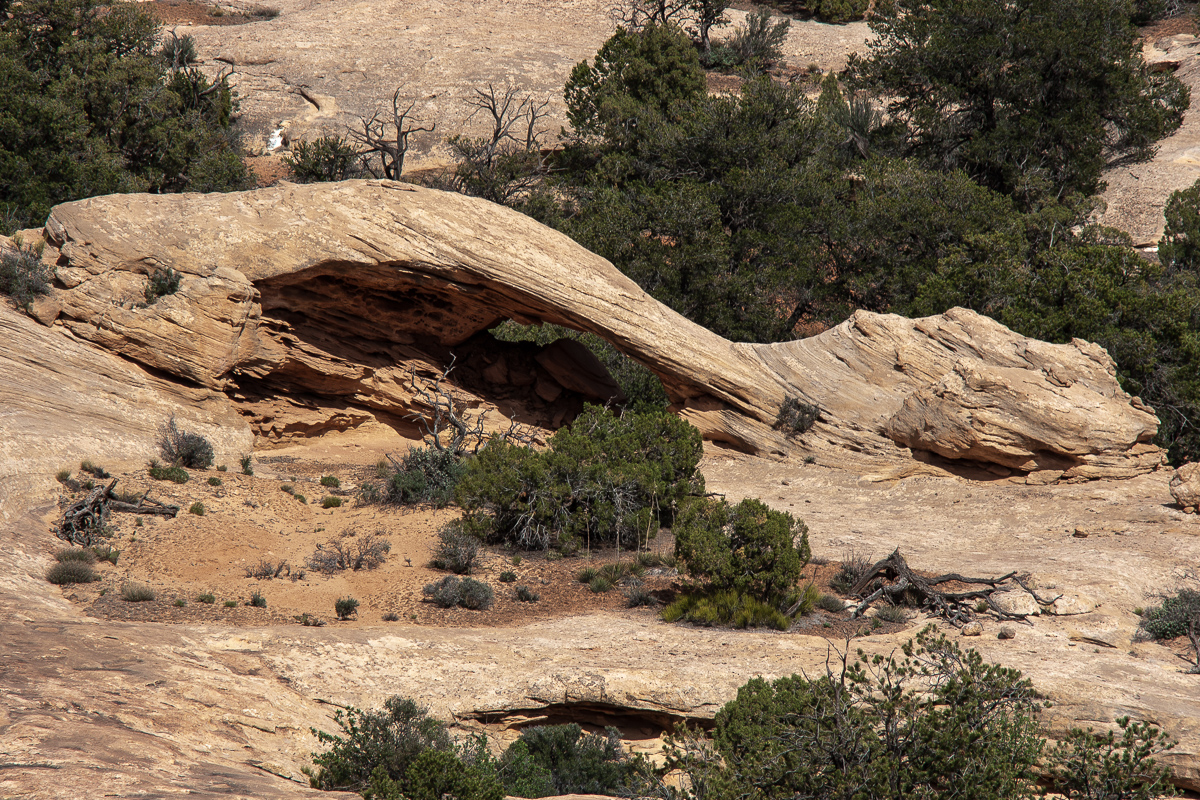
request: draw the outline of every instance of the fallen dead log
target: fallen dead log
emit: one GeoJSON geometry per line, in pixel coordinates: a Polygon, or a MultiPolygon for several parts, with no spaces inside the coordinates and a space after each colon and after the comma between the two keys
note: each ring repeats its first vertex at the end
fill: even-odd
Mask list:
{"type": "Polygon", "coordinates": [[[1000,620],[1027,621],[1028,614],[1004,610],[992,596],[998,591],[1011,591],[1013,583],[1032,596],[1041,605],[1051,605],[1057,598],[1046,599],[1041,597],[1015,571],[996,578],[968,577],[955,572],[931,577],[922,576],[911,570],[898,548],[892,554],[873,565],[850,590],[849,595],[864,598],[851,614],[859,618],[876,600],[885,599],[894,605],[907,605],[922,608],[958,627],[972,620],[976,614],[975,608],[978,603],[986,604],[987,610],[1000,620]],[[944,591],[936,587],[952,582],[969,587],[958,591],[944,591]],[[877,581],[881,584],[866,594],[877,581]]]}
{"type": "Polygon", "coordinates": [[[113,490],[119,479],[115,478],[105,487],[97,487],[81,498],[71,503],[66,509],[56,532],[57,537],[75,546],[88,547],[98,544],[108,536],[106,529],[111,511],[146,515],[160,515],[174,519],[180,507],[149,499],[149,489],[134,503],[113,494],[113,490]]]}

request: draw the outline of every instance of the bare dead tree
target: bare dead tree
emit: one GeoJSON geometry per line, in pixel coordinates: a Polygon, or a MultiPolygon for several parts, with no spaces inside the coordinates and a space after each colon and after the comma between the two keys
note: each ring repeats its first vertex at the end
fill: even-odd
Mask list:
{"type": "Polygon", "coordinates": [[[415,400],[425,407],[426,411],[409,414],[406,418],[414,420],[422,429],[426,445],[440,451],[448,451],[456,456],[466,455],[468,448],[473,455],[485,441],[484,426],[486,410],[473,419],[468,416],[466,403],[455,396],[452,390],[446,384],[446,380],[455,367],[456,356],[452,355],[450,364],[439,374],[431,378],[419,377],[414,367],[409,369],[409,388],[413,391],[415,400]],[[448,441],[443,442],[443,437],[448,435],[448,441]]]}
{"type": "MultiPolygon", "coordinates": [[[[422,430],[426,446],[439,451],[449,452],[456,457],[477,453],[490,437],[485,432],[486,410],[475,416],[464,400],[456,395],[446,381],[456,365],[456,357],[452,353],[450,364],[440,373],[433,377],[419,376],[414,368],[410,368],[408,376],[409,388],[414,392],[414,399],[425,409],[406,415],[407,419],[415,421],[422,430]]],[[[511,419],[507,430],[495,434],[502,440],[529,446],[539,441],[538,432],[511,419]]],[[[403,465],[389,454],[388,457],[398,470],[403,470],[403,465]]]]}
{"type": "Polygon", "coordinates": [[[351,129],[348,133],[351,139],[362,148],[364,168],[375,177],[399,180],[402,174],[410,136],[420,132],[435,132],[436,123],[427,127],[415,124],[409,116],[416,104],[416,99],[402,109],[401,89],[397,88],[392,98],[391,119],[383,115],[387,112],[376,111],[369,119],[360,117],[361,131],[351,129]],[[371,163],[371,156],[378,156],[380,167],[378,172],[371,163]]]}
{"type": "Polygon", "coordinates": [[[1033,597],[1041,605],[1051,605],[1058,597],[1048,599],[1040,597],[1015,571],[997,578],[978,578],[949,573],[933,577],[923,577],[910,568],[898,548],[893,553],[870,568],[850,590],[849,595],[865,598],[852,612],[853,617],[861,616],[876,600],[884,599],[894,604],[905,604],[920,607],[946,619],[957,627],[973,619],[975,603],[983,603],[994,616],[1001,620],[1025,621],[1028,615],[1004,610],[992,596],[995,592],[1008,590],[1012,587],[1006,584],[1010,580],[1033,597]],[[935,587],[953,582],[971,587],[958,591],[944,591],[935,587]],[[881,584],[871,591],[877,580],[881,584]]]}
{"type": "Polygon", "coordinates": [[[688,17],[694,0],[622,0],[610,7],[610,16],[617,25],[629,31],[639,31],[651,25],[662,25],[681,22],[688,17]]]}
{"type": "Polygon", "coordinates": [[[537,98],[512,86],[499,92],[492,83],[484,89],[475,89],[468,103],[473,109],[467,121],[480,114],[491,118],[492,130],[489,136],[481,137],[454,136],[449,141],[460,161],[454,175],[453,190],[504,204],[528,191],[542,180],[547,173],[547,155],[543,152],[541,139],[548,133],[540,124],[549,114],[549,100],[537,98]]]}

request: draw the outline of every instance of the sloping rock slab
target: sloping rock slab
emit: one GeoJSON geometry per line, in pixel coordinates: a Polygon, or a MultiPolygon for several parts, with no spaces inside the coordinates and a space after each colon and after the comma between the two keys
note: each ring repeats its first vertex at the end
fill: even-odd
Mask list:
{"type": "MultiPolygon", "coordinates": [[[[921,320],[858,312],[843,324],[808,340],[770,345],[734,344],[694,324],[654,300],[608,262],[526,216],[480,200],[389,181],[348,181],[334,184],[290,185],[232,194],[107,196],[57,206],[46,225],[47,256],[58,265],[61,320],[76,335],[171,375],[236,394],[308,393],[401,416],[412,412],[411,369],[435,370],[455,356],[465,376],[479,372],[481,386],[514,367],[485,332],[500,319],[549,322],[600,335],[658,374],[677,412],[697,426],[705,437],[751,453],[788,457],[815,455],[829,465],[908,461],[909,447],[1021,470],[1052,468],[1072,477],[1124,477],[1153,469],[1161,455],[1147,443],[1157,429],[1155,415],[1117,386],[1114,365],[1101,348],[1084,342],[1055,346],[1028,339],[962,308],[921,320]],[[784,436],[774,425],[787,396],[820,406],[820,421],[803,436],[784,436]],[[179,292],[148,306],[139,301],[150,273],[168,267],[184,276],[179,292]]],[[[560,403],[560,389],[595,398],[612,390],[603,376],[569,368],[559,354],[546,354],[520,375],[547,408],[560,403]]]]}

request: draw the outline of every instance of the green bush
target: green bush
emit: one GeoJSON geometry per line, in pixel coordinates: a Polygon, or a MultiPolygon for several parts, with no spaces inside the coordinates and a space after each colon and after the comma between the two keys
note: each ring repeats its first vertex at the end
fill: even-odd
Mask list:
{"type": "Polygon", "coordinates": [[[267,608],[267,603],[266,598],[256,589],[252,594],[250,599],[246,605],[257,608],[267,608]]]}
{"type": "Polygon", "coordinates": [[[439,607],[444,608],[461,607],[474,610],[485,610],[492,607],[494,600],[493,591],[488,585],[470,578],[461,578],[451,575],[436,583],[426,585],[423,590],[424,595],[429,598],[439,607]]]}
{"type": "Polygon", "coordinates": [[[833,613],[839,613],[847,609],[847,604],[834,594],[821,594],[814,604],[815,608],[821,609],[833,613]]]}
{"type": "Polygon", "coordinates": [[[731,591],[707,592],[684,592],[661,611],[662,619],[667,622],[684,621],[703,626],[729,626],[737,628],[769,627],[778,630],[787,630],[792,622],[779,608],[747,595],[731,591]]]}
{"type": "Polygon", "coordinates": [[[160,430],[159,444],[162,455],[168,464],[195,469],[206,469],[213,463],[214,455],[212,444],[201,435],[179,430],[174,415],[168,421],[160,430]]]}
{"type": "Polygon", "coordinates": [[[1146,722],[1132,723],[1127,716],[1116,720],[1121,735],[1112,730],[1099,734],[1090,730],[1072,729],[1064,739],[1055,744],[1049,755],[1048,779],[1051,789],[1068,800],[1092,800],[1096,798],[1128,800],[1149,800],[1175,794],[1170,768],[1159,764],[1156,757],[1176,746],[1161,730],[1146,722]]]}
{"type": "Polygon", "coordinates": [[[127,582],[122,585],[120,593],[122,600],[129,602],[146,602],[153,601],[156,596],[154,591],[148,586],[144,584],[133,582],[127,582]]]}
{"type": "Polygon", "coordinates": [[[480,542],[478,537],[465,531],[461,520],[454,520],[441,526],[438,533],[438,540],[431,563],[435,568],[448,570],[460,575],[469,575],[479,554],[480,542]]]}
{"type": "Polygon", "coordinates": [[[335,611],[338,620],[348,620],[351,616],[356,614],[359,603],[357,600],[351,597],[338,598],[335,604],[335,611]]]}
{"type": "Polygon", "coordinates": [[[148,281],[144,291],[144,297],[147,304],[154,304],[162,297],[176,293],[180,287],[182,275],[171,268],[156,270],[148,276],[148,281]]]}
{"type": "Polygon", "coordinates": [[[374,800],[444,800],[449,797],[458,800],[502,800],[505,795],[504,789],[488,764],[483,766],[467,764],[456,753],[431,748],[420,753],[409,767],[403,780],[393,780],[381,764],[371,776],[370,788],[363,795],[374,800]]]}
{"type": "Polygon", "coordinates": [[[674,26],[651,24],[639,32],[620,29],[602,45],[590,65],[586,60],[575,66],[564,88],[568,119],[577,132],[587,135],[605,133],[613,136],[633,117],[646,114],[667,114],[675,103],[699,96],[705,89],[705,79],[695,48],[689,38],[674,26]]]}
{"type": "Polygon", "coordinates": [[[46,577],[47,581],[56,585],[63,585],[94,582],[100,580],[100,576],[96,573],[90,564],[82,561],[70,560],[54,564],[47,572],[46,577]]]}
{"type": "Polygon", "coordinates": [[[817,0],[811,7],[813,16],[820,21],[839,24],[863,19],[869,5],[869,0],[817,0]]]}
{"type": "Polygon", "coordinates": [[[197,602],[210,605],[215,603],[215,596],[210,593],[206,593],[198,596],[197,598],[197,602]]]}
{"type": "Polygon", "coordinates": [[[107,479],[113,477],[110,473],[102,467],[93,463],[90,459],[85,459],[80,464],[80,471],[90,474],[99,479],[107,479]]]}
{"type": "Polygon", "coordinates": [[[622,750],[618,730],[609,727],[604,736],[585,733],[578,724],[533,727],[524,730],[518,740],[524,747],[531,762],[542,767],[550,773],[554,794],[599,794],[619,796],[631,796],[639,786],[638,778],[646,766],[643,760],[631,757],[622,750]]]}
{"type": "Polygon", "coordinates": [[[343,502],[341,498],[333,496],[327,496],[323,498],[321,505],[323,509],[337,508],[342,506],[343,502]]]}
{"type": "Polygon", "coordinates": [[[202,502],[195,502],[189,509],[189,513],[199,516],[204,516],[206,513],[206,509],[202,502]]]}
{"type": "Polygon", "coordinates": [[[843,595],[849,595],[854,586],[867,574],[875,562],[867,556],[852,551],[844,554],[838,570],[830,581],[831,588],[843,595]]]}
{"type": "Polygon", "coordinates": [[[42,264],[40,249],[18,247],[16,252],[6,250],[0,253],[0,295],[7,295],[15,306],[28,311],[36,297],[50,293],[54,275],[51,269],[42,264]]]}
{"type": "Polygon", "coordinates": [[[347,141],[339,137],[323,136],[311,142],[298,141],[291,143],[291,151],[283,156],[282,161],[288,167],[290,179],[298,183],[307,183],[339,181],[362,176],[361,157],[357,150],[347,141]]]}
{"type": "Polygon", "coordinates": [[[237,607],[238,603],[236,600],[228,600],[223,602],[223,606],[226,608],[233,608],[237,607]]]}
{"type": "Polygon", "coordinates": [[[626,607],[633,608],[646,606],[652,607],[657,605],[657,600],[653,594],[648,590],[641,586],[636,586],[625,589],[626,607]]]}
{"type": "Polygon", "coordinates": [[[722,42],[721,46],[727,49],[736,65],[744,65],[763,69],[781,60],[783,56],[783,48],[790,25],[790,20],[784,17],[773,23],[770,9],[764,7],[756,11],[748,14],[744,25],[738,26],[730,38],[722,42]]]}
{"type": "Polygon", "coordinates": [[[685,564],[688,574],[702,581],[714,592],[729,592],[778,606],[793,593],[802,571],[811,557],[806,526],[786,512],[772,510],[759,500],[747,498],[734,507],[723,500],[696,499],[689,504],[674,529],[676,537],[676,556],[685,564]]]}
{"type": "Polygon", "coordinates": [[[884,605],[876,611],[875,618],[884,622],[895,623],[906,623],[908,620],[908,614],[902,606],[898,605],[884,605]]]}
{"type": "Polygon", "coordinates": [[[540,600],[540,595],[532,590],[528,586],[522,585],[516,587],[515,592],[516,599],[521,602],[536,602],[540,600]]]}
{"type": "Polygon", "coordinates": [[[331,475],[321,476],[320,483],[323,487],[340,488],[340,480],[335,476],[331,475]]]}
{"type": "Polygon", "coordinates": [[[820,418],[820,408],[789,396],[783,402],[777,417],[775,428],[784,431],[787,436],[796,436],[807,432],[820,418]]]}
{"type": "Polygon", "coordinates": [[[57,562],[61,563],[72,562],[79,562],[90,566],[95,564],[97,560],[96,553],[89,549],[77,548],[65,548],[57,550],[54,555],[57,562]]]}
{"type": "Polygon", "coordinates": [[[468,462],[456,494],[459,504],[465,509],[467,530],[480,533],[487,541],[505,541],[530,550],[586,544],[593,547],[618,543],[633,549],[670,520],[685,496],[703,492],[703,479],[696,468],[702,453],[700,434],[686,422],[666,412],[627,412],[618,418],[606,409],[589,405],[570,427],[555,432],[544,452],[494,439],[468,462]]]}
{"type": "Polygon", "coordinates": [[[240,457],[240,466],[243,475],[254,475],[252,464],[252,456],[249,454],[245,454],[240,457]]]}
{"type": "Polygon", "coordinates": [[[590,581],[588,585],[592,593],[606,593],[613,588],[613,583],[603,576],[598,575],[590,581]]]}
{"type": "MultiPolygon", "coordinates": [[[[388,466],[383,469],[385,481],[377,499],[391,504],[408,505],[428,503],[438,508],[446,507],[453,499],[456,487],[464,471],[464,466],[451,452],[415,446],[403,458],[398,467],[388,466]]],[[[364,501],[374,499],[364,492],[364,501]]]]}
{"type": "Polygon", "coordinates": [[[223,481],[219,477],[212,476],[207,479],[207,484],[213,487],[218,487],[223,485],[223,481]]]}
{"type": "Polygon", "coordinates": [[[696,771],[714,787],[713,800],[737,797],[752,786],[762,800],[791,800],[794,796],[886,798],[920,797],[949,798],[964,786],[972,787],[971,797],[1002,799],[1025,797],[1034,787],[1034,769],[1042,749],[1033,715],[1036,703],[1032,688],[1019,672],[983,663],[975,651],[963,652],[944,638],[925,631],[903,647],[903,658],[860,655],[829,675],[811,680],[798,675],[773,681],[754,678],[716,716],[713,742],[725,768],[711,764],[696,771]]]}
{"type": "Polygon", "coordinates": [[[1167,639],[1188,634],[1189,626],[1194,624],[1200,634],[1200,592],[1188,589],[1181,589],[1176,595],[1164,598],[1160,607],[1146,609],[1138,626],[1145,636],[1152,639],[1167,639]]]}
{"type": "Polygon", "coordinates": [[[182,598],[176,598],[173,602],[174,607],[186,607],[187,603],[186,599],[182,598]]]}
{"type": "Polygon", "coordinates": [[[10,7],[0,20],[0,171],[0,212],[19,228],[41,226],[53,204],[116,192],[230,191],[251,188],[255,182],[242,160],[238,137],[231,127],[236,106],[234,91],[224,76],[214,84],[196,67],[166,59],[158,46],[158,25],[140,4],[94,0],[34,0],[10,7]]]}
{"type": "Polygon", "coordinates": [[[106,561],[115,566],[117,563],[120,555],[120,551],[113,547],[108,545],[93,545],[92,550],[100,561],[106,561]]]}
{"type": "Polygon", "coordinates": [[[446,726],[410,699],[393,697],[386,701],[381,711],[364,711],[353,708],[335,710],[334,721],[342,731],[339,735],[311,729],[321,744],[330,747],[326,752],[313,756],[317,770],[310,772],[310,782],[313,788],[327,790],[343,790],[360,792],[368,787],[376,770],[380,768],[389,780],[406,780],[409,768],[422,753],[431,750],[447,752],[453,747],[446,726]]]}
{"type": "Polygon", "coordinates": [[[499,581],[503,583],[512,583],[516,581],[517,577],[514,571],[505,570],[499,576],[499,581]]]}
{"type": "Polygon", "coordinates": [[[975,650],[963,650],[930,627],[905,644],[899,656],[846,656],[834,659],[826,674],[814,679],[798,675],[772,681],[754,678],[716,715],[711,748],[690,746],[686,737],[672,737],[667,746],[667,768],[683,767],[693,786],[702,786],[709,800],[730,800],[751,796],[765,800],[792,800],[797,797],[897,800],[914,797],[944,800],[966,796],[982,800],[1061,796],[1076,800],[1103,798],[1150,798],[1169,790],[1169,772],[1156,764],[1154,757],[1172,746],[1153,726],[1117,720],[1123,735],[1097,735],[1076,730],[1049,752],[1034,715],[1041,705],[1029,681],[1016,670],[985,663],[975,650]]]}

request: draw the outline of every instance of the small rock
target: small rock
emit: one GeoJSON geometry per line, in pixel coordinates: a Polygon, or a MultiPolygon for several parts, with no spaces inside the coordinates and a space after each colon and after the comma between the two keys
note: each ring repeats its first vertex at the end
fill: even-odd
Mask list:
{"type": "Polygon", "coordinates": [[[980,636],[983,632],[983,626],[978,620],[965,624],[961,631],[961,635],[966,636],[980,636]]]}
{"type": "Polygon", "coordinates": [[[1001,627],[997,635],[997,638],[1002,640],[1015,639],[1016,633],[1014,628],[1006,625],[1001,627]]]}
{"type": "Polygon", "coordinates": [[[1040,614],[1041,609],[1034,597],[1023,591],[1009,591],[1007,592],[998,592],[992,595],[992,599],[1005,613],[1027,615],[1036,615],[1040,614]]]}
{"type": "Polygon", "coordinates": [[[1050,608],[1052,615],[1065,616],[1085,614],[1092,612],[1098,604],[1088,596],[1081,594],[1063,596],[1056,599],[1050,608]]]}
{"type": "Polygon", "coordinates": [[[1030,473],[1025,477],[1024,482],[1027,485],[1048,485],[1056,483],[1063,475],[1063,470],[1048,470],[1038,470],[1030,473]]]}
{"type": "Polygon", "coordinates": [[[1078,538],[1087,538],[1090,532],[1088,530],[1080,528],[1076,528],[1073,533],[1073,537],[1078,538]]]}
{"type": "Polygon", "coordinates": [[[1177,469],[1169,484],[1170,493],[1178,505],[1186,511],[1200,507],[1200,463],[1187,463],[1177,469]]]}

